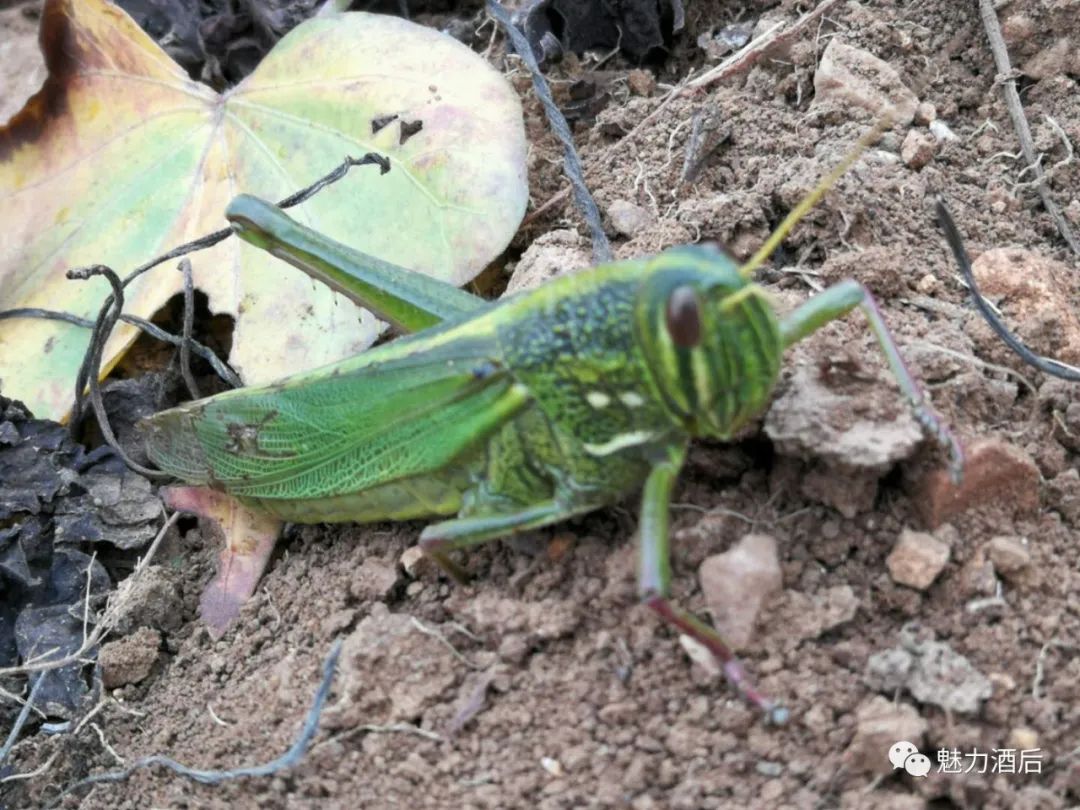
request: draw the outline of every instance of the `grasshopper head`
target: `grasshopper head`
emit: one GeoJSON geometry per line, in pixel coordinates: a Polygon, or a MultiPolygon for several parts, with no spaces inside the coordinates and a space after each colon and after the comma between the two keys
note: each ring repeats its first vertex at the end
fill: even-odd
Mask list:
{"type": "Polygon", "coordinates": [[[690,434],[727,438],[765,409],[777,377],[784,344],[777,319],[766,292],[751,280],[755,270],[765,262],[792,229],[855,161],[892,123],[892,113],[886,113],[788,214],[748,261],[740,266],[715,248],[700,246],[672,248],[649,263],[636,314],[638,338],[667,413],[690,434]]]}
{"type": "Polygon", "coordinates": [[[767,406],[779,369],[782,345],[778,321],[763,289],[743,276],[732,259],[714,247],[702,245],[670,249],[653,260],[637,309],[638,336],[649,368],[666,409],[676,423],[692,435],[728,438],[767,406]]]}

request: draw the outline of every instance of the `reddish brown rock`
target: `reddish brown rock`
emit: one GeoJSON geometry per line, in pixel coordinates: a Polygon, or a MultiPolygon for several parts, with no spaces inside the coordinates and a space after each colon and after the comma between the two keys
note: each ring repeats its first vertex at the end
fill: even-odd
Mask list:
{"type": "Polygon", "coordinates": [[[932,529],[972,507],[994,505],[1012,514],[1029,514],[1035,512],[1040,504],[1039,492],[1040,474],[1036,463],[1023,451],[999,439],[983,439],[972,442],[965,447],[966,457],[963,480],[960,485],[953,484],[946,469],[931,470],[917,485],[917,490],[913,501],[926,525],[932,529]]]}
{"type": "Polygon", "coordinates": [[[103,687],[107,689],[140,682],[148,676],[157,660],[161,641],[161,634],[156,630],[144,627],[127,637],[104,644],[99,652],[99,665],[101,669],[103,687]]]}
{"type": "Polygon", "coordinates": [[[994,248],[979,255],[972,263],[972,270],[982,293],[995,301],[1001,308],[1009,321],[1015,324],[1017,334],[1033,350],[1071,364],[1080,364],[1080,322],[1065,285],[1072,272],[1068,266],[1040,253],[1016,248],[994,248]]]}
{"type": "Polygon", "coordinates": [[[913,120],[915,124],[922,126],[927,126],[937,119],[937,114],[936,107],[933,103],[924,101],[919,103],[916,109],[913,120]]]}
{"type": "Polygon", "coordinates": [[[917,170],[921,169],[931,161],[936,153],[937,143],[936,139],[928,133],[910,130],[904,140],[901,147],[901,156],[905,164],[910,168],[917,170]]]}
{"type": "Polygon", "coordinates": [[[928,588],[944,568],[950,557],[950,547],[930,534],[903,529],[895,546],[886,561],[891,578],[897,583],[921,590],[928,588]]]}
{"type": "Polygon", "coordinates": [[[993,564],[995,569],[1007,577],[1018,575],[1031,565],[1031,555],[1026,538],[1007,536],[996,536],[990,540],[987,546],[987,553],[993,564]]]}

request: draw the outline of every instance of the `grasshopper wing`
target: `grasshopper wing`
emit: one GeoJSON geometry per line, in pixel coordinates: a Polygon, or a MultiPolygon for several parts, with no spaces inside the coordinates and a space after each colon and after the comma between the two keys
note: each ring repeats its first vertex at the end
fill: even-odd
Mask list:
{"type": "Polygon", "coordinates": [[[296,500],[322,498],[357,492],[398,479],[439,471],[489,435],[530,401],[530,394],[500,365],[494,341],[488,337],[437,330],[398,341],[330,366],[266,387],[233,391],[156,414],[148,420],[147,447],[151,459],[164,470],[189,483],[207,484],[241,497],[296,500]]]}

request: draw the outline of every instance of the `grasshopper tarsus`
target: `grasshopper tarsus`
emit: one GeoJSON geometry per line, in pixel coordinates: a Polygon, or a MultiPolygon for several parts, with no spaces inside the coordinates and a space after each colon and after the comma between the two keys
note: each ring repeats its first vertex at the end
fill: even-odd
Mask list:
{"type": "Polygon", "coordinates": [[[653,595],[643,599],[643,603],[679,632],[705,647],[720,664],[722,671],[730,684],[749,702],[761,710],[767,722],[779,726],[786,722],[790,714],[788,710],[759,691],[736,656],[715,630],[692,614],[675,607],[665,596],[653,595]]]}

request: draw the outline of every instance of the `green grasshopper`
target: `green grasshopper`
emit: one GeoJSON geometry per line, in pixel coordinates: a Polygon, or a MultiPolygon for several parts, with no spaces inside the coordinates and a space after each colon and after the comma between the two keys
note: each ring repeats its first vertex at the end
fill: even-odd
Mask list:
{"type": "Polygon", "coordinates": [[[719,633],[669,600],[669,500],[692,437],[727,439],[767,408],[785,350],[825,324],[857,308],[863,311],[918,422],[950,451],[954,478],[962,471],[962,451],[906,367],[872,296],[857,281],[846,280],[814,296],[781,319],[751,274],[869,143],[878,131],[868,136],[794,209],[755,255],[741,267],[722,252],[706,246],[675,247],[652,258],[616,262],[553,280],[539,289],[492,303],[439,281],[362,255],[293,221],[271,204],[243,194],[231,202],[226,214],[241,237],[340,289],[409,335],[332,365],[261,387],[231,391],[156,414],[148,422],[148,454],[161,469],[183,480],[227,492],[255,512],[298,523],[445,518],[423,529],[419,544],[449,575],[465,579],[449,552],[551,524],[609,505],[643,485],[639,533],[639,595],[667,623],[709,649],[737,689],[779,721],[784,712],[755,689],[719,633]]]}

